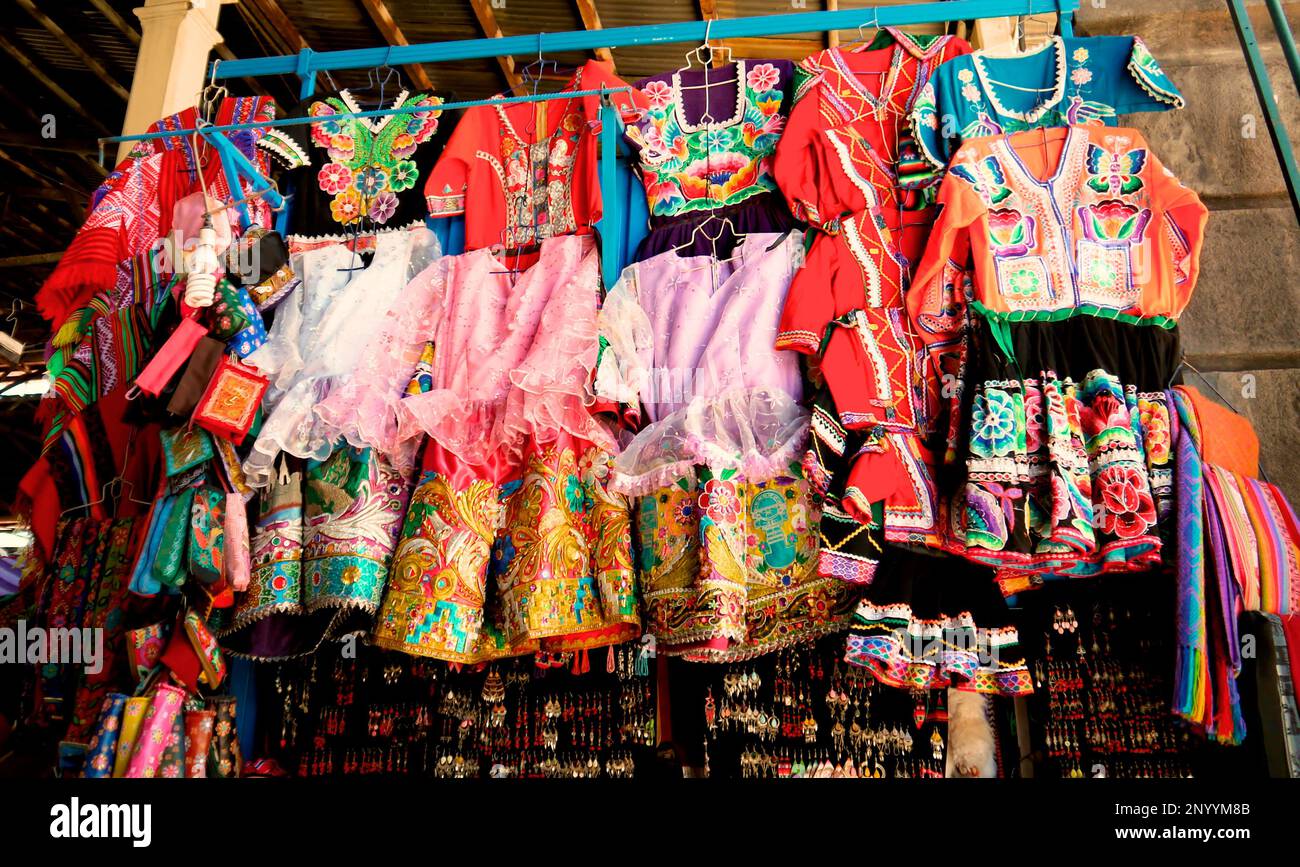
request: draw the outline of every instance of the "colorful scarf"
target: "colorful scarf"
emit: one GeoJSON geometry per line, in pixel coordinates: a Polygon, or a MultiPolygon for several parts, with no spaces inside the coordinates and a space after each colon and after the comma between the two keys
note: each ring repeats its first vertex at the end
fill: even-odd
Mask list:
{"type": "Polygon", "coordinates": [[[1184,395],[1176,390],[1171,393],[1171,402],[1176,408],[1177,433],[1172,432],[1176,447],[1176,479],[1175,490],[1177,547],[1176,564],[1177,583],[1176,616],[1178,641],[1176,651],[1173,712],[1194,723],[1203,723],[1206,714],[1209,679],[1209,642],[1204,605],[1205,593],[1205,558],[1203,504],[1203,468],[1198,447],[1200,433],[1194,408],[1184,395]]]}

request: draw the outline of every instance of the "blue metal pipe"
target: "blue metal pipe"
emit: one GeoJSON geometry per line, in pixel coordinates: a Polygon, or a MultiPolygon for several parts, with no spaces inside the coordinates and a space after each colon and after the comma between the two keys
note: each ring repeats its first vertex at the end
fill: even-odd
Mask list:
{"type": "Polygon", "coordinates": [[[1300,53],[1297,48],[1293,33],[1280,0],[1266,0],[1273,23],[1291,72],[1294,85],[1300,91],[1300,53]]]}
{"type": "Polygon", "coordinates": [[[850,30],[863,25],[908,25],[1012,16],[1055,11],[1064,16],[1079,9],[1079,0],[954,0],[893,6],[759,16],[714,20],[710,25],[702,20],[563,32],[323,52],[306,51],[293,55],[220,61],[212,71],[215,79],[296,74],[305,79],[318,71],[369,68],[543,53],[582,52],[598,49],[658,44],[702,42],[706,35],[717,40],[785,35],[815,31],[850,30]]]}
{"type": "Polygon", "coordinates": [[[1269,72],[1262,56],[1252,23],[1243,0],[1227,0],[1228,9],[1233,20],[1246,61],[1273,143],[1278,162],[1283,174],[1292,206],[1298,221],[1300,221],[1300,168],[1297,164],[1289,135],[1277,103],[1269,72]]]}
{"type": "MultiPolygon", "coordinates": [[[[524,96],[442,103],[430,106],[407,106],[328,115],[328,119],[379,117],[383,116],[467,108],[486,105],[503,105],[590,96],[602,96],[619,93],[628,93],[631,89],[626,87],[530,94],[524,96]]],[[[286,126],[304,125],[324,119],[319,117],[293,117],[273,120],[235,124],[205,126],[200,129],[171,130],[149,133],[105,137],[99,138],[101,165],[103,165],[103,144],[191,135],[197,132],[208,134],[286,126]]]]}

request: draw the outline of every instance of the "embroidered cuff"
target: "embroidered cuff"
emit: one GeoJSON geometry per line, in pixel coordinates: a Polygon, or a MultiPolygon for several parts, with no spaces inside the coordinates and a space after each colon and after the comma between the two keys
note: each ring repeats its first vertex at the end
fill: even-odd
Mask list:
{"type": "Polygon", "coordinates": [[[779,350],[790,350],[812,355],[818,354],[821,343],[819,336],[815,332],[800,330],[790,330],[779,333],[775,342],[775,348],[779,350]]]}
{"type": "Polygon", "coordinates": [[[430,216],[435,217],[445,217],[459,215],[465,213],[465,196],[463,192],[458,194],[434,195],[426,195],[426,202],[430,216]]]}

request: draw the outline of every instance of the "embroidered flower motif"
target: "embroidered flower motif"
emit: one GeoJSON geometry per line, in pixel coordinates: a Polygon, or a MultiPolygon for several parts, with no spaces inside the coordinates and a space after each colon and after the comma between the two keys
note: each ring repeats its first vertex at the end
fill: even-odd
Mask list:
{"type": "Polygon", "coordinates": [[[673,518],[676,524],[680,526],[690,526],[698,519],[698,512],[695,503],[688,499],[680,499],[673,505],[673,518]]]}
{"type": "Polygon", "coordinates": [[[355,157],[355,140],[351,135],[343,134],[338,134],[331,137],[327,150],[328,155],[337,162],[349,162],[355,157]]]}
{"type": "Polygon", "coordinates": [[[1043,446],[1044,442],[1043,436],[1045,420],[1043,409],[1043,399],[1041,391],[1035,388],[1027,388],[1025,398],[1026,449],[1030,455],[1036,454],[1043,446]]]}
{"type": "Polygon", "coordinates": [[[411,156],[415,151],[417,146],[417,142],[414,136],[409,133],[400,133],[393,139],[392,148],[392,152],[393,156],[399,159],[405,159],[411,156]]]}
{"type": "Polygon", "coordinates": [[[1005,257],[1025,256],[1034,242],[1035,221],[1033,217],[1009,208],[992,210],[988,215],[989,236],[994,249],[994,255],[1005,257]]]}
{"type": "Polygon", "coordinates": [[[1042,277],[1038,271],[1032,268],[1025,267],[1013,271],[1007,275],[1007,289],[1011,295],[1022,297],[1030,297],[1038,294],[1042,288],[1042,277]]]}
{"type": "Polygon", "coordinates": [[[319,170],[317,178],[319,188],[327,194],[336,195],[342,192],[351,185],[353,178],[352,172],[347,166],[337,163],[328,163],[319,170]]]}
{"type": "Polygon", "coordinates": [[[1164,403],[1143,398],[1139,400],[1139,416],[1145,439],[1149,459],[1152,464],[1159,465],[1167,463],[1170,457],[1171,445],[1171,433],[1168,407],[1164,403]]]}
{"type": "Polygon", "coordinates": [[[1125,203],[1121,200],[1111,199],[1092,205],[1081,207],[1078,212],[1085,237],[1089,240],[1109,246],[1125,246],[1142,242],[1145,229],[1151,218],[1150,210],[1125,203]]]}
{"type": "Polygon", "coordinates": [[[1093,76],[1091,71],[1085,67],[1076,67],[1071,73],[1071,82],[1077,86],[1081,86],[1090,82],[1093,76]]]}
{"type": "Polygon", "coordinates": [[[686,166],[682,180],[682,192],[686,199],[708,199],[715,202],[723,202],[737,192],[753,185],[757,178],[757,167],[744,155],[732,152],[698,159],[686,166]]]}
{"type": "Polygon", "coordinates": [[[361,197],[355,188],[345,190],[336,196],[330,204],[331,214],[336,221],[344,225],[349,225],[359,220],[362,216],[361,197]]]}
{"type": "Polygon", "coordinates": [[[961,92],[964,98],[970,102],[975,103],[980,103],[980,90],[973,84],[967,84],[962,87],[961,92]]]}
{"type": "Polygon", "coordinates": [[[704,133],[703,142],[706,151],[713,153],[726,152],[732,147],[733,139],[733,132],[729,129],[723,128],[721,129],[710,129],[704,133]]]}
{"type": "Polygon", "coordinates": [[[739,515],[740,503],[735,485],[731,482],[720,479],[712,479],[706,482],[704,492],[700,497],[700,506],[714,523],[732,523],[736,521],[739,515]]]}
{"type": "Polygon", "coordinates": [[[958,71],[957,76],[960,82],[964,84],[969,84],[973,82],[975,77],[973,71],[968,68],[964,68],[958,71]]]}
{"type": "Polygon", "coordinates": [[[390,189],[397,193],[413,188],[418,178],[418,169],[416,163],[410,160],[403,160],[396,163],[391,173],[389,180],[390,189]]]}
{"type": "Polygon", "coordinates": [[[983,400],[976,400],[972,412],[970,449],[978,457],[993,457],[1011,454],[1016,446],[1018,425],[1015,401],[1007,392],[997,389],[990,389],[985,392],[983,400]]]}
{"type": "Polygon", "coordinates": [[[1146,477],[1135,468],[1123,466],[1111,466],[1101,471],[1097,476],[1101,503],[1104,507],[1103,531],[1121,539],[1132,539],[1144,535],[1156,522],[1156,511],[1146,477]]]}
{"type": "Polygon", "coordinates": [[[662,109],[672,101],[673,91],[668,83],[656,80],[648,83],[641,91],[652,109],[662,109]]]}
{"type": "Polygon", "coordinates": [[[396,212],[398,205],[398,198],[393,192],[385,190],[371,200],[367,216],[376,223],[386,223],[396,212]]]}
{"type": "Polygon", "coordinates": [[[388,174],[377,166],[371,166],[355,173],[354,184],[357,191],[367,198],[373,197],[386,188],[388,183],[388,174]]]}
{"type": "Polygon", "coordinates": [[[1121,396],[1105,388],[1090,398],[1082,409],[1081,418],[1084,434],[1090,439],[1097,437],[1111,430],[1126,431],[1130,429],[1127,406],[1121,396]]]}
{"type": "Polygon", "coordinates": [[[779,79],[779,71],[773,64],[764,63],[753,67],[747,72],[746,81],[751,89],[759,93],[765,93],[775,87],[779,79]]]}
{"type": "Polygon", "coordinates": [[[1086,63],[1089,58],[1089,52],[1087,48],[1080,47],[1075,50],[1072,56],[1075,61],[1079,63],[1086,63]]]}

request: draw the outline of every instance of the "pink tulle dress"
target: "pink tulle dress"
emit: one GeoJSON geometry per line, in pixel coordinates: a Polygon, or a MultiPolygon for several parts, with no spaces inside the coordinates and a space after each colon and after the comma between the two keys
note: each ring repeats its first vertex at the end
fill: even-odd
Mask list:
{"type": "Polygon", "coordinates": [[[621,642],[640,633],[631,551],[630,518],[626,499],[606,489],[614,437],[591,413],[595,398],[590,387],[598,352],[599,258],[591,236],[562,236],[544,240],[534,261],[498,256],[485,249],[442,260],[417,278],[423,346],[409,332],[379,348],[390,360],[374,362],[374,378],[356,377],[355,398],[381,406],[383,434],[397,444],[422,441],[421,479],[413,496],[374,637],[379,646],[457,662],[474,662],[544,649],[575,650],[621,642]],[[372,388],[384,397],[363,396],[372,388]]]}

